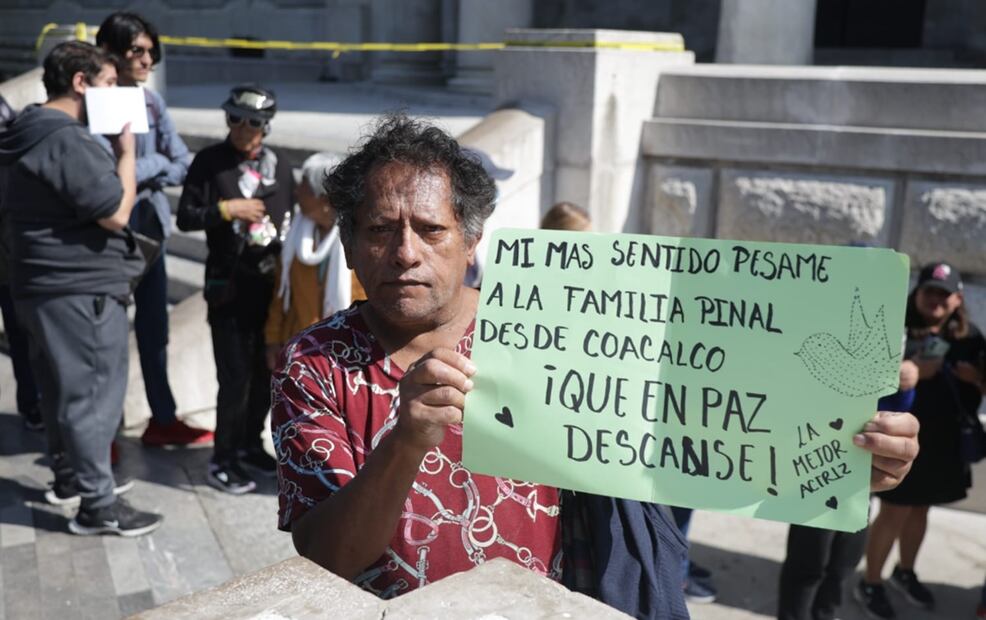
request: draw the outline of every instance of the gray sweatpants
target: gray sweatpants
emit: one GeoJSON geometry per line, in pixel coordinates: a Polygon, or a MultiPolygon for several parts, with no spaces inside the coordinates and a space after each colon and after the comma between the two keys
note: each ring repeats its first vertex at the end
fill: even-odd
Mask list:
{"type": "Polygon", "coordinates": [[[110,458],[111,443],[120,424],[128,374],[128,321],[125,307],[115,299],[104,295],[65,295],[16,300],[16,311],[31,339],[31,362],[41,395],[40,407],[48,432],[49,452],[53,454],[65,453],[77,477],[77,485],[83,507],[100,508],[114,503],[114,482],[110,458]]]}

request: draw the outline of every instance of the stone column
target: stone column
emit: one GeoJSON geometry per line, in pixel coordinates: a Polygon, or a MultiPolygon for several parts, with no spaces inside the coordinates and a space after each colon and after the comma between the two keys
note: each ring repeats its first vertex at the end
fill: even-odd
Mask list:
{"type": "MultiPolygon", "coordinates": [[[[415,42],[442,42],[442,0],[404,0],[397,2],[386,0],[371,0],[372,42],[410,43],[415,42]]],[[[392,53],[388,52],[374,52],[372,80],[379,83],[402,84],[440,84],[445,81],[441,68],[442,56],[439,52],[392,53]]]]}
{"type": "Polygon", "coordinates": [[[814,32],[816,8],[816,0],[722,0],[721,4],[716,55],[716,62],[724,63],[809,65],[813,63],[814,32]]]}
{"type": "Polygon", "coordinates": [[[596,230],[607,232],[635,232],[640,230],[638,213],[644,184],[640,152],[641,130],[644,121],[653,117],[659,76],[665,67],[694,63],[694,53],[684,51],[684,43],[680,34],[613,30],[511,30],[506,38],[519,43],[495,54],[496,93],[495,107],[511,105],[528,108],[529,103],[547,104],[553,108],[553,138],[549,136],[545,149],[554,154],[554,195],[547,198],[542,210],[550,206],[550,201],[571,201],[590,210],[596,230]],[[649,44],[679,51],[662,51],[623,49],[606,46],[617,43],[649,44]],[[584,43],[587,47],[572,47],[573,43],[584,43]],[[552,47],[553,42],[570,45],[552,47]]]}
{"type": "MultiPolygon", "coordinates": [[[[459,0],[459,31],[458,42],[463,43],[494,42],[502,41],[507,30],[511,28],[527,28],[531,25],[533,12],[531,0],[498,0],[494,2],[487,0],[459,0]]],[[[449,81],[449,86],[456,90],[488,94],[494,91],[494,52],[456,52],[456,76],[449,81]]]]}

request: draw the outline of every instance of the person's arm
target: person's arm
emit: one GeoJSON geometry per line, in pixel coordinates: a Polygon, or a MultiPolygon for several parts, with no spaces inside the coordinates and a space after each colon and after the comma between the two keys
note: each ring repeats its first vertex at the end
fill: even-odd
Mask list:
{"type": "Polygon", "coordinates": [[[135,172],[138,185],[141,185],[158,177],[170,162],[164,155],[155,152],[143,157],[136,158],[135,172]]]}
{"type": "Polygon", "coordinates": [[[422,460],[429,450],[440,444],[449,425],[461,422],[465,393],[473,389],[470,377],[476,369],[466,357],[447,349],[437,349],[412,365],[400,382],[400,403],[396,427],[372,452],[354,479],[292,523],[293,541],[297,552],[345,579],[353,579],[380,557],[393,537],[405,502],[422,460]]]}
{"type": "Polygon", "coordinates": [[[966,361],[959,361],[954,364],[953,374],[962,381],[971,385],[982,393],[986,393],[986,382],[984,382],[983,372],[975,365],[966,361]]]}
{"type": "Polygon", "coordinates": [[[179,202],[176,217],[176,223],[179,230],[188,231],[210,229],[236,219],[259,223],[266,211],[263,202],[256,199],[242,199],[220,200],[210,204],[210,190],[211,180],[199,154],[190,166],[179,202]]]}
{"type": "Polygon", "coordinates": [[[123,193],[118,207],[112,215],[97,220],[98,224],[105,229],[116,231],[122,230],[129,222],[130,215],[135,203],[137,185],[136,174],[135,139],[130,130],[130,124],[127,123],[120,134],[110,139],[117,160],[116,165],[116,171],[123,189],[123,193]]]}
{"type": "Polygon", "coordinates": [[[877,492],[891,489],[899,485],[909,471],[919,451],[918,438],[919,422],[911,413],[881,411],[871,420],[865,424],[861,432],[852,437],[854,444],[872,453],[871,482],[871,490],[877,492]]]}
{"type": "Polygon", "coordinates": [[[179,134],[162,100],[157,102],[158,108],[157,131],[158,151],[167,161],[156,176],[156,181],[162,186],[180,186],[186,178],[191,160],[191,155],[189,150],[179,134]]]}

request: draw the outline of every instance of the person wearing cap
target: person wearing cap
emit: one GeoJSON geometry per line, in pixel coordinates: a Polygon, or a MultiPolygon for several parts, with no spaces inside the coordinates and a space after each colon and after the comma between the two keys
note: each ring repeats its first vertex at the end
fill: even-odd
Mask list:
{"type": "Polygon", "coordinates": [[[177,226],[182,230],[206,230],[208,251],[204,288],[219,386],[217,398],[214,449],[207,480],[209,484],[225,492],[240,494],[253,490],[256,485],[242,465],[269,475],[275,471],[274,459],[263,449],[261,434],[270,403],[270,376],[265,357],[264,329],[278,265],[279,229],[292,206],[294,178],[284,158],[263,142],[276,111],[275,93],[258,85],[248,84],[233,88],[223,106],[229,131],[227,138],[200,151],[191,164],[178,207],[177,226]]]}
{"type": "MultiPolygon", "coordinates": [[[[146,270],[134,293],[135,309],[134,328],[146,395],[152,417],[141,438],[145,445],[157,446],[205,443],[214,439],[210,431],[190,426],[176,417],[177,406],[169,382],[167,370],[168,320],[167,305],[167,280],[164,245],[171,231],[171,209],[163,189],[182,185],[191,160],[191,154],[179,135],[167,111],[163,97],[152,90],[144,89],[149,132],[135,135],[137,153],[136,168],[138,196],[128,224],[134,230],[162,243],[162,252],[146,270]]],[[[154,65],[160,61],[161,52],[157,31],[151,23],[136,13],[121,11],[110,14],[100,25],[95,42],[110,54],[117,66],[119,86],[136,86],[148,80],[154,65]]],[[[109,142],[102,138],[103,145],[110,151],[109,142]]]]}
{"type": "Polygon", "coordinates": [[[855,597],[874,618],[894,618],[895,613],[883,589],[882,570],[895,541],[899,544],[900,560],[888,580],[910,604],[927,609],[934,607],[934,596],[918,579],[914,570],[918,552],[926,531],[929,507],[962,500],[971,484],[971,470],[960,454],[960,427],[962,416],[975,416],[982,400],[986,343],[979,329],[970,321],[964,304],[961,279],[957,270],[947,262],[937,262],[925,266],[920,272],[916,286],[907,299],[905,322],[907,337],[904,357],[917,365],[918,379],[911,411],[920,421],[919,442],[921,449],[908,476],[895,489],[879,493],[880,511],[871,526],[866,552],[866,571],[855,591],[855,597]]]}

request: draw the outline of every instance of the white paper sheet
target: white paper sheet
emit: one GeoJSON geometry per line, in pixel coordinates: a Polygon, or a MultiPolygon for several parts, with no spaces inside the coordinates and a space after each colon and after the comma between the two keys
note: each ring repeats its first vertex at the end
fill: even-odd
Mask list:
{"type": "Polygon", "coordinates": [[[86,107],[90,131],[94,134],[115,135],[120,133],[125,123],[131,122],[131,133],[145,133],[149,131],[145,98],[142,86],[133,87],[87,87],[85,93],[86,107]]]}

